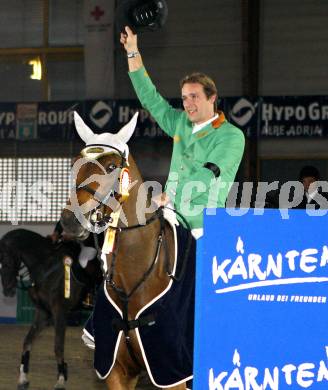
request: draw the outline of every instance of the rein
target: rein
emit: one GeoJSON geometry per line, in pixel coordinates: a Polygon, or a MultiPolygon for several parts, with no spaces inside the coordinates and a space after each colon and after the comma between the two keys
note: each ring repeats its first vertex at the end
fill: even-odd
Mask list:
{"type": "MultiPolygon", "coordinates": [[[[130,227],[120,228],[118,227],[116,228],[119,232],[143,227],[148,225],[157,219],[159,219],[160,223],[160,232],[157,241],[157,245],[152,263],[148,269],[144,274],[140,280],[136,284],[128,294],[124,292],[124,296],[130,298],[135,291],[142,285],[150,274],[152,270],[158,259],[158,258],[163,240],[164,232],[164,226],[165,222],[161,208],[159,212],[158,209],[155,214],[151,218],[147,220],[145,225],[134,225],[130,227]]],[[[107,284],[108,284],[119,294],[122,290],[119,288],[117,288],[113,280],[114,273],[117,253],[117,249],[112,253],[112,259],[110,269],[110,274],[105,276],[105,280],[107,284]]],[[[117,234],[116,239],[116,243],[115,248],[118,248],[119,237],[117,234]]]]}
{"type": "MultiPolygon", "coordinates": [[[[141,228],[148,225],[157,219],[161,217],[159,214],[161,213],[157,209],[155,213],[150,218],[146,220],[145,224],[138,224],[125,227],[119,227],[111,226],[111,229],[114,230],[121,232],[121,231],[125,231],[134,229],[141,228]]],[[[101,262],[101,254],[102,254],[100,245],[99,244],[98,235],[97,233],[93,233],[93,235],[95,247],[97,251],[97,257],[101,262]]],[[[110,218],[109,216],[105,216],[105,218],[110,218]]]]}
{"type": "MultiPolygon", "coordinates": [[[[31,272],[27,266],[23,263],[19,267],[18,271],[18,275],[20,284],[19,288],[23,290],[27,290],[30,288],[35,286],[36,284],[35,280],[31,276],[31,272]],[[29,279],[27,283],[25,279],[28,275],[29,279]],[[20,273],[21,270],[24,270],[24,272],[20,273]]],[[[57,261],[55,261],[53,265],[45,272],[42,275],[40,279],[39,278],[37,284],[40,284],[46,280],[46,278],[56,271],[62,266],[61,262],[57,261]]],[[[37,267],[30,267],[35,269],[37,267]]]]}
{"type": "MultiPolygon", "coordinates": [[[[46,270],[40,277],[36,283],[35,278],[32,278],[31,275],[32,272],[37,269],[37,265],[33,266],[27,267],[25,263],[21,262],[20,266],[19,266],[17,275],[19,283],[16,287],[22,290],[27,290],[32,287],[38,284],[38,285],[44,282],[48,277],[59,269],[63,266],[61,261],[57,261],[55,259],[51,267],[46,270]],[[28,280],[25,279],[28,277],[28,280]]],[[[80,282],[71,268],[71,273],[75,281],[84,287],[85,283],[80,282]]],[[[58,244],[56,250],[58,250],[62,244],[58,244]]]]}
{"type": "MultiPolygon", "coordinates": [[[[127,348],[132,359],[137,366],[141,367],[133,349],[129,335],[129,331],[141,326],[152,326],[155,322],[154,316],[150,315],[137,320],[129,320],[128,309],[129,305],[129,301],[132,296],[146,281],[152,272],[158,260],[160,253],[163,241],[165,241],[164,236],[165,221],[163,215],[162,209],[158,209],[152,217],[147,220],[145,225],[135,225],[123,228],[115,228],[120,232],[143,227],[148,225],[159,218],[160,224],[160,231],[157,239],[157,243],[153,259],[149,267],[140,279],[128,293],[116,285],[113,279],[115,270],[117,251],[117,249],[113,252],[111,257],[110,272],[105,275],[105,282],[115,293],[121,302],[123,318],[121,319],[115,319],[112,324],[113,328],[118,331],[122,330],[124,332],[127,348]]],[[[119,239],[119,235],[115,235],[115,247],[118,248],[119,239]]],[[[165,259],[168,259],[167,255],[165,253],[165,259]]]]}

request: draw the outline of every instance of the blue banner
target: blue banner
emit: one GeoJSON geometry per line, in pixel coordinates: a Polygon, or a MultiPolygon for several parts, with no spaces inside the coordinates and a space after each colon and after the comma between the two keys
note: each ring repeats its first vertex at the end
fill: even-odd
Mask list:
{"type": "Polygon", "coordinates": [[[16,103],[0,103],[0,139],[15,139],[16,137],[16,103]]]}
{"type": "Polygon", "coordinates": [[[309,388],[322,390],[328,388],[328,243],[327,234],[328,216],[309,216],[305,210],[289,210],[289,219],[282,219],[279,210],[265,210],[264,215],[254,215],[254,211],[240,217],[230,215],[222,208],[214,215],[205,215],[205,234],[199,243],[197,251],[195,343],[194,359],[195,389],[225,390],[234,389],[276,390],[309,388]]]}
{"type": "MultiPolygon", "coordinates": [[[[328,137],[328,98],[324,96],[291,97],[260,97],[256,98],[242,97],[230,97],[220,100],[220,107],[225,113],[229,121],[242,129],[248,138],[259,137],[263,138],[272,137],[328,137]]],[[[47,140],[67,140],[76,138],[73,120],[73,111],[77,110],[89,126],[96,132],[110,131],[114,132],[119,130],[132,116],[137,109],[140,113],[137,128],[133,137],[156,138],[166,136],[146,110],[142,108],[138,100],[134,99],[127,99],[115,100],[106,99],[95,101],[89,101],[42,102],[36,103],[38,109],[36,138],[47,140]]],[[[0,139],[11,139],[16,137],[17,103],[0,103],[0,139]]],[[[174,107],[182,109],[181,99],[168,99],[174,107]]]]}
{"type": "Polygon", "coordinates": [[[264,97],[261,101],[260,107],[259,136],[264,137],[318,137],[327,136],[328,106],[327,98],[322,96],[296,97],[264,97]]]}
{"type": "Polygon", "coordinates": [[[73,101],[69,101],[65,102],[45,102],[39,103],[38,110],[38,138],[46,140],[54,140],[59,139],[64,140],[68,140],[72,138],[72,134],[75,130],[73,120],[73,112],[71,109],[76,103],[73,101]]]}
{"type": "Polygon", "coordinates": [[[299,97],[291,96],[285,97],[264,97],[252,98],[244,97],[224,99],[224,109],[230,121],[243,130],[248,137],[259,137],[263,138],[272,137],[283,137],[287,138],[308,137],[324,137],[328,136],[328,98],[325,96],[303,96],[299,97]]]}

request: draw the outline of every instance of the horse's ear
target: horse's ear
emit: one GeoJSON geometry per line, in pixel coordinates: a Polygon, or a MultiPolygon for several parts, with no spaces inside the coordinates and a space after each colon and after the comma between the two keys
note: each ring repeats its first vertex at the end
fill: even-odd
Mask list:
{"type": "Polygon", "coordinates": [[[74,113],[74,120],[76,129],[81,139],[86,143],[87,143],[94,134],[92,130],[87,126],[79,115],[75,110],[74,113]]]}
{"type": "Polygon", "coordinates": [[[116,135],[119,137],[122,142],[127,143],[130,139],[135,129],[139,112],[137,111],[129,122],[123,127],[121,129],[116,135]]]}

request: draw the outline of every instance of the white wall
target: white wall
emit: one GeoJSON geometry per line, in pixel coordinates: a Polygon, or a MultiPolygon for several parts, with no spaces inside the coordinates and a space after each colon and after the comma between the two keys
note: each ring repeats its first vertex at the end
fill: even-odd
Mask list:
{"type": "Polygon", "coordinates": [[[0,292],[0,323],[6,321],[10,319],[15,319],[16,317],[17,300],[17,296],[11,298],[5,297],[3,295],[1,281],[0,283],[0,287],[1,285],[0,292]]]}
{"type": "Polygon", "coordinates": [[[25,229],[34,231],[44,236],[48,235],[48,234],[52,233],[53,230],[55,226],[55,224],[21,224],[17,225],[7,224],[0,224],[0,238],[6,233],[12,230],[17,229],[25,229]]]}

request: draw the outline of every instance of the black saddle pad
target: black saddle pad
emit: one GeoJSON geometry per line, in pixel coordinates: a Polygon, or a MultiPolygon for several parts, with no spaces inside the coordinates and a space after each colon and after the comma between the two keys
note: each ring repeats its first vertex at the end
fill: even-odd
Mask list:
{"type": "MultiPolygon", "coordinates": [[[[137,318],[141,319],[151,315],[155,319],[150,326],[142,326],[136,329],[141,349],[142,349],[148,373],[154,385],[160,387],[173,385],[192,378],[193,358],[194,303],[195,277],[195,262],[196,244],[189,231],[179,225],[177,229],[178,245],[178,257],[176,269],[176,275],[182,278],[178,281],[173,281],[169,289],[158,296],[151,305],[144,307],[137,318]],[[185,267],[182,261],[187,251],[189,255],[185,267]],[[190,242],[190,248],[186,247],[190,242]]],[[[117,308],[112,303],[103,285],[99,290],[94,310],[85,327],[86,332],[95,342],[94,366],[99,376],[104,379],[110,372],[116,359],[117,348],[121,337],[124,337],[123,332],[112,327],[113,320],[119,321],[122,317],[117,308]]]]}

